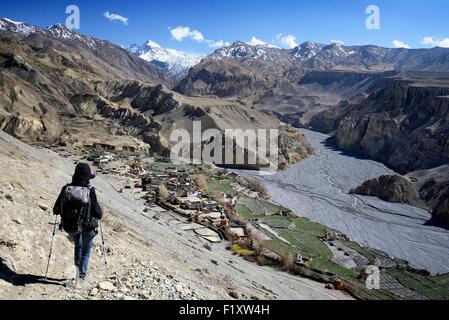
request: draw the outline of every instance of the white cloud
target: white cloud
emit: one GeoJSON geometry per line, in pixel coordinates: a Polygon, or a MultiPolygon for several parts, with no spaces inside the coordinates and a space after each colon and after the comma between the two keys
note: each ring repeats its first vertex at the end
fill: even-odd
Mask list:
{"type": "Polygon", "coordinates": [[[111,13],[108,11],[104,13],[104,17],[111,21],[119,21],[125,25],[129,25],[128,24],[129,19],[125,17],[118,14],[111,13]]]}
{"type": "Polygon", "coordinates": [[[290,48],[294,48],[298,46],[298,44],[296,41],[296,37],[293,35],[283,35],[282,33],[277,35],[276,34],[276,39],[281,42],[284,46],[286,46],[290,48]]]}
{"type": "Polygon", "coordinates": [[[421,42],[422,44],[429,45],[433,45],[434,43],[433,37],[427,36],[428,37],[424,37],[421,42]]]}
{"type": "Polygon", "coordinates": [[[259,39],[257,39],[254,35],[249,42],[248,43],[248,44],[253,46],[262,45],[267,45],[267,43],[259,39]]]}
{"type": "Polygon", "coordinates": [[[177,41],[182,41],[185,39],[191,39],[195,41],[200,42],[204,41],[205,39],[203,35],[200,31],[196,30],[191,30],[190,27],[185,27],[179,26],[170,30],[172,37],[177,41]]]}
{"type": "Polygon", "coordinates": [[[210,40],[205,38],[202,32],[194,30],[189,27],[179,26],[174,28],[169,27],[170,32],[172,36],[172,38],[179,42],[184,41],[182,40],[188,39],[193,40],[197,42],[206,42],[210,48],[218,48],[231,45],[223,40],[210,40]]]}
{"type": "Polygon", "coordinates": [[[331,40],[330,42],[334,44],[344,45],[346,43],[344,41],[340,40],[331,40]]]}
{"type": "Polygon", "coordinates": [[[438,47],[449,48],[449,38],[435,39],[431,36],[426,36],[425,38],[424,36],[421,42],[422,44],[431,46],[436,47],[438,47]]]}
{"type": "Polygon", "coordinates": [[[270,44],[257,38],[253,36],[249,42],[247,42],[248,45],[255,46],[265,46],[271,48],[280,48],[272,44],[270,44]]]}
{"type": "Polygon", "coordinates": [[[394,47],[397,48],[403,48],[410,49],[411,47],[407,44],[399,40],[394,40],[393,43],[394,47]]]}
{"type": "Polygon", "coordinates": [[[215,41],[213,40],[206,40],[210,48],[220,48],[225,46],[229,46],[231,44],[228,42],[226,42],[222,40],[215,41]]]}

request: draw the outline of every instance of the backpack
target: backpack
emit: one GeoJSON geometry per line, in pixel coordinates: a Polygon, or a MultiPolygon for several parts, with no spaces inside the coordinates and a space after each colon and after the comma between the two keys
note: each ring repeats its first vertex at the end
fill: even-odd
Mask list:
{"type": "Polygon", "coordinates": [[[61,210],[62,226],[63,230],[70,234],[79,234],[90,225],[90,214],[91,202],[90,191],[91,187],[85,187],[71,186],[67,185],[65,188],[61,201],[61,210]]]}

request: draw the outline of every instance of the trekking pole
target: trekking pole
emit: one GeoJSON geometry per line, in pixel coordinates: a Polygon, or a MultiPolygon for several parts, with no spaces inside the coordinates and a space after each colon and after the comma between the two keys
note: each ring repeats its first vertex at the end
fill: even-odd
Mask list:
{"type": "Polygon", "coordinates": [[[55,220],[53,230],[51,243],[47,266],[45,276],[45,280],[47,280],[48,273],[51,259],[53,249],[54,239],[56,235],[57,229],[57,224],[58,216],[55,216],[55,220]]]}
{"type": "Polygon", "coordinates": [[[103,230],[102,225],[101,219],[99,222],[100,226],[100,230],[102,243],[103,252],[105,267],[105,276],[107,279],[108,273],[107,260],[106,256],[105,243],[103,230]]]}

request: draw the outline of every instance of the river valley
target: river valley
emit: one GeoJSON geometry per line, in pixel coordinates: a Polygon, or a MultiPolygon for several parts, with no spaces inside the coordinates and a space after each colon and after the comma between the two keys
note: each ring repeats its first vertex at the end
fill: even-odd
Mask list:
{"type": "Polygon", "coordinates": [[[347,155],[340,151],[335,149],[326,142],[329,136],[308,130],[302,130],[316,151],[316,155],[310,157],[274,175],[262,177],[272,200],[292,210],[295,214],[303,216],[345,234],[355,241],[366,247],[383,251],[394,257],[406,260],[414,267],[428,270],[433,274],[443,274],[449,272],[449,231],[436,227],[426,225],[431,217],[430,212],[408,205],[388,203],[376,198],[348,194],[350,190],[360,185],[365,181],[383,175],[395,174],[383,164],[371,160],[361,159],[347,155]]]}

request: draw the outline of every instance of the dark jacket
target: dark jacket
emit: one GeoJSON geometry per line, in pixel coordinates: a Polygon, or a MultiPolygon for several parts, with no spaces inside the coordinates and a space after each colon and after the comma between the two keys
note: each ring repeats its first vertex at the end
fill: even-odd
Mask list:
{"type": "MultiPolygon", "coordinates": [[[[101,220],[103,216],[103,212],[98,202],[95,190],[95,188],[90,186],[90,180],[95,176],[90,172],[90,168],[86,165],[81,164],[77,166],[75,173],[72,179],[72,183],[67,186],[90,187],[90,196],[91,200],[90,215],[90,220],[88,226],[84,231],[92,231],[98,227],[98,220],[101,220]]],[[[62,189],[53,209],[53,213],[56,215],[61,215],[61,200],[64,195],[66,187],[65,185],[62,189]]]]}

